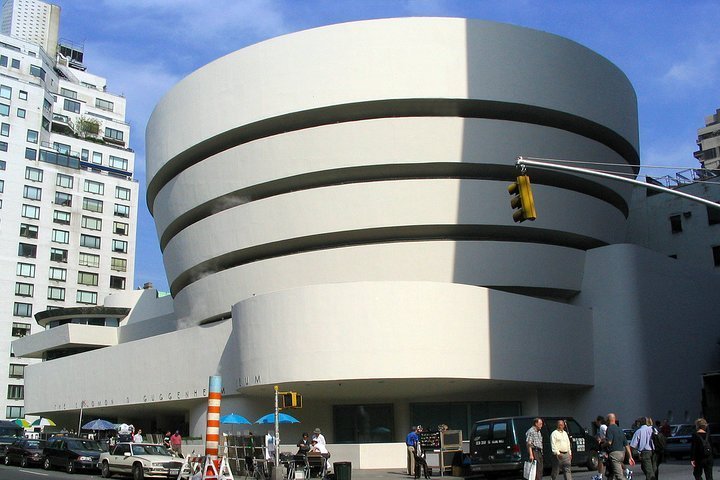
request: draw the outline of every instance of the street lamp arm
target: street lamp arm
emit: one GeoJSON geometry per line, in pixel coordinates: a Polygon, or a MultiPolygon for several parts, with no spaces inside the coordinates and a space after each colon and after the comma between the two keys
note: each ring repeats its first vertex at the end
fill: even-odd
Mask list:
{"type": "Polygon", "coordinates": [[[549,162],[527,159],[521,156],[517,156],[516,166],[523,168],[530,166],[544,169],[566,171],[590,175],[615,180],[666,193],[682,197],[703,204],[712,208],[720,209],[720,204],[694,195],[689,194],[665,187],[623,177],[623,176],[593,170],[585,168],[554,164],[549,162]]]}

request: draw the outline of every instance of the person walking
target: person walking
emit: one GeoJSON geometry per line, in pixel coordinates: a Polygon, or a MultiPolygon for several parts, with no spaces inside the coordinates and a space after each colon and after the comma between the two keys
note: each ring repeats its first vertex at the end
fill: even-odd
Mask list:
{"type": "Polygon", "coordinates": [[[410,431],[406,437],[407,457],[407,474],[411,476],[415,476],[415,458],[418,452],[419,442],[419,437],[417,433],[417,427],[413,426],[410,431]]]}
{"type": "Polygon", "coordinates": [[[623,464],[626,454],[629,458],[629,463],[631,466],[635,464],[627,439],[623,432],[617,424],[617,419],[615,413],[608,413],[606,420],[607,425],[606,436],[606,443],[608,451],[610,466],[607,478],[617,480],[624,480],[623,469],[623,464]]]}
{"type": "Polygon", "coordinates": [[[691,452],[691,464],[693,468],[693,475],[696,480],[700,480],[704,472],[705,480],[713,480],[713,475],[712,471],[714,462],[712,448],[707,430],[708,423],[704,418],[700,418],[695,421],[696,432],[692,435],[691,452]]]}
{"type": "Polygon", "coordinates": [[[570,440],[566,430],[566,423],[563,419],[557,421],[556,429],[551,433],[551,448],[553,456],[551,476],[552,480],[556,480],[560,470],[562,470],[565,480],[572,480],[571,465],[572,457],[572,453],[570,440]]]}
{"type": "Polygon", "coordinates": [[[634,433],[629,446],[636,449],[640,455],[641,468],[647,480],[656,480],[653,458],[654,454],[654,446],[652,440],[654,432],[651,424],[648,424],[647,417],[641,417],[638,421],[640,426],[634,433]]]}
{"type": "Polygon", "coordinates": [[[530,461],[536,461],[536,475],[535,480],[541,480],[543,475],[543,447],[541,429],[543,425],[543,420],[540,418],[535,418],[533,422],[533,426],[530,427],[526,433],[526,442],[528,449],[529,457],[530,461]]]}
{"type": "Polygon", "coordinates": [[[182,449],[182,437],[179,430],[176,431],[170,438],[171,447],[172,451],[176,453],[179,457],[183,458],[182,449]]]}

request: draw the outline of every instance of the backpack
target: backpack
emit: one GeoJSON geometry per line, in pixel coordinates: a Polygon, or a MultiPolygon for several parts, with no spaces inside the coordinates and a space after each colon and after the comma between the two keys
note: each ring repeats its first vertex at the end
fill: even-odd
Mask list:
{"type": "Polygon", "coordinates": [[[652,435],[652,442],[655,450],[658,454],[662,454],[665,452],[666,444],[666,437],[660,432],[654,431],[652,435]]]}
{"type": "Polygon", "coordinates": [[[708,434],[706,433],[704,437],[699,435],[703,445],[703,454],[704,458],[712,458],[712,448],[708,439],[708,434]]]}

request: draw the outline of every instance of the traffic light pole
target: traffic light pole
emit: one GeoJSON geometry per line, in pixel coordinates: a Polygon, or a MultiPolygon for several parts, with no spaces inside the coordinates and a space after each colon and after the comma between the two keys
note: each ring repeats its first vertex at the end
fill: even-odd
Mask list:
{"type": "Polygon", "coordinates": [[[623,177],[619,175],[596,171],[589,169],[556,164],[544,161],[533,160],[521,156],[517,157],[516,165],[522,168],[530,166],[552,170],[567,171],[584,174],[610,179],[632,184],[645,188],[662,192],[678,196],[709,206],[713,208],[720,209],[720,204],[694,195],[689,194],[665,187],[623,177]]]}

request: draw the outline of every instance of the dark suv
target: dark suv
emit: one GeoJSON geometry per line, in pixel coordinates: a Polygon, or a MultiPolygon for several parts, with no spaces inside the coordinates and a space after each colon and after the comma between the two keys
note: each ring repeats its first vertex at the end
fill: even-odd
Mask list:
{"type": "Polygon", "coordinates": [[[93,440],[60,436],[61,437],[53,437],[48,440],[43,451],[44,457],[43,466],[47,471],[54,467],[64,468],[66,472],[72,473],[79,469],[98,469],[98,462],[101,451],[99,443],[93,440]]]}
{"type": "MultiPolygon", "coordinates": [[[[534,417],[506,417],[477,421],[474,425],[470,437],[471,472],[484,472],[517,471],[521,476],[524,462],[528,460],[528,450],[526,444],[526,433],[533,424],[534,417]]],[[[577,421],[570,417],[554,417],[542,417],[544,424],[541,430],[543,441],[543,463],[546,468],[550,468],[552,454],[550,446],[550,435],[556,427],[557,420],[562,419],[566,420],[568,434],[571,440],[572,454],[572,466],[585,466],[591,471],[597,469],[598,459],[598,447],[597,440],[586,432],[577,421]]]]}

